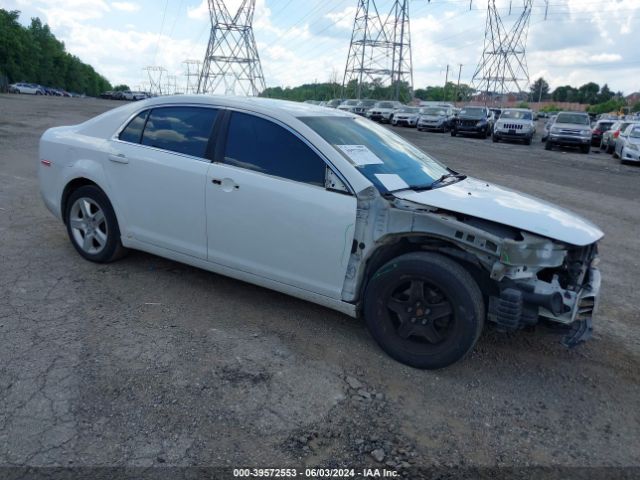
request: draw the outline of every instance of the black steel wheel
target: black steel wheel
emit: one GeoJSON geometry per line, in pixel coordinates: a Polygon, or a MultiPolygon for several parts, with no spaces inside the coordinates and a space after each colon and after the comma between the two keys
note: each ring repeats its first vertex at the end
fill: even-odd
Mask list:
{"type": "Polygon", "coordinates": [[[463,358],[474,346],[481,332],[484,321],[484,304],[479,287],[468,272],[459,264],[444,256],[428,252],[416,252],[400,256],[381,267],[372,277],[367,287],[365,297],[365,318],[372,335],[385,352],[398,361],[417,368],[428,369],[443,368],[463,358]]]}

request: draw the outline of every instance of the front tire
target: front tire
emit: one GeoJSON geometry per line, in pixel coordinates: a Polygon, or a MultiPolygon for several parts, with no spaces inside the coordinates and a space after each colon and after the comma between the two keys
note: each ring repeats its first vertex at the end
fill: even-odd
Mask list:
{"type": "Polygon", "coordinates": [[[471,351],[480,336],[484,322],[485,310],[482,294],[476,282],[461,265],[442,255],[425,252],[416,252],[399,256],[382,266],[371,278],[365,292],[364,314],[367,325],[374,339],[387,354],[401,363],[420,369],[436,369],[445,367],[459,361],[471,351]]]}
{"type": "Polygon", "coordinates": [[[100,263],[111,262],[120,258],[126,254],[126,250],[121,243],[119,226],[112,206],[107,196],[101,189],[94,185],[85,185],[74,191],[68,199],[65,215],[65,220],[68,234],[72,244],[81,256],[90,261],[100,263]]]}
{"type": "Polygon", "coordinates": [[[457,135],[457,131],[453,129],[452,129],[450,133],[451,136],[454,137],[457,135]]]}
{"type": "Polygon", "coordinates": [[[545,144],[545,150],[551,151],[553,147],[553,144],[549,141],[547,140],[545,144]]]}
{"type": "Polygon", "coordinates": [[[583,154],[587,154],[590,153],[591,146],[589,145],[585,145],[581,146],[581,151],[583,154]]]}
{"type": "Polygon", "coordinates": [[[492,136],[492,139],[494,143],[498,143],[499,142],[499,138],[495,135],[495,132],[492,136]]]}

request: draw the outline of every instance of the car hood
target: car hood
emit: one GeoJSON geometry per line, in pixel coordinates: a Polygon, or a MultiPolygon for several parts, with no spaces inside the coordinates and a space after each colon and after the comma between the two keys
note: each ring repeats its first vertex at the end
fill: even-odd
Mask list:
{"type": "Polygon", "coordinates": [[[419,191],[407,190],[393,193],[396,197],[420,204],[444,209],[514,227],[529,232],[570,244],[580,246],[588,245],[602,238],[604,234],[597,226],[569,211],[528,195],[472,178],[468,178],[459,182],[431,190],[419,191]]]}
{"type": "Polygon", "coordinates": [[[421,117],[422,119],[429,120],[443,120],[447,118],[446,116],[432,115],[422,114],[421,117]]]}

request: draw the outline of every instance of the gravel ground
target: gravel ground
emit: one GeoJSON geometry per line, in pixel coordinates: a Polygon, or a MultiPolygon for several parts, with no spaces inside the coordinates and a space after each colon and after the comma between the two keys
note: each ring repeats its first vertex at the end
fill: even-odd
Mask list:
{"type": "Polygon", "coordinates": [[[504,467],[543,466],[640,466],[640,340],[638,296],[640,245],[640,168],[621,165],[607,154],[544,150],[539,138],[529,147],[398,128],[394,129],[455,169],[550,200],[586,216],[602,227],[607,235],[601,245],[603,287],[600,313],[591,342],[570,351],[560,346],[558,337],[538,331],[507,335],[486,331],[468,359],[440,372],[419,371],[394,362],[377,348],[362,322],[300,300],[136,251],[115,264],[97,265],[82,260],[67,239],[65,229],[47,211],[40,200],[36,176],[38,138],[47,127],[76,123],[118,105],[112,101],[0,95],[0,466],[348,466],[363,465],[404,469],[410,466],[504,467]]]}

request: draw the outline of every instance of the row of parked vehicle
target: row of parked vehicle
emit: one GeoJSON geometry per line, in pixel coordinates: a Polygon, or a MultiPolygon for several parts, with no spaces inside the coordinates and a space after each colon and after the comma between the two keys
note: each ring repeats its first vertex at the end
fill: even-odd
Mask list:
{"type": "Polygon", "coordinates": [[[100,98],[107,99],[119,100],[134,101],[143,100],[149,98],[151,98],[151,94],[146,92],[130,91],[107,91],[100,94],[100,98]]]}
{"type": "Polygon", "coordinates": [[[602,151],[608,153],[621,160],[621,163],[634,162],[640,162],[639,154],[640,130],[640,117],[611,117],[603,116],[592,121],[586,113],[568,112],[562,112],[551,116],[545,125],[542,139],[548,149],[552,148],[554,144],[558,143],[556,139],[559,134],[563,134],[564,144],[576,144],[565,138],[567,129],[574,129],[573,136],[579,137],[580,147],[584,153],[588,153],[592,147],[597,147],[602,151]]]}
{"type": "MultiPolygon", "coordinates": [[[[326,106],[363,115],[372,120],[397,126],[415,127],[420,131],[433,131],[450,132],[451,136],[463,135],[475,136],[483,138],[492,137],[494,142],[507,141],[517,141],[530,145],[536,130],[535,115],[533,111],[519,108],[499,109],[493,109],[483,106],[468,106],[461,108],[456,108],[453,104],[437,102],[422,102],[420,106],[407,106],[395,101],[355,100],[346,100],[341,102],[332,100],[326,106]]],[[[322,105],[322,101],[317,104],[322,105]]]]}
{"type": "Polygon", "coordinates": [[[21,82],[8,85],[8,92],[18,94],[45,95],[67,97],[79,97],[84,95],[70,93],[63,89],[54,87],[46,87],[38,84],[21,82]]]}

